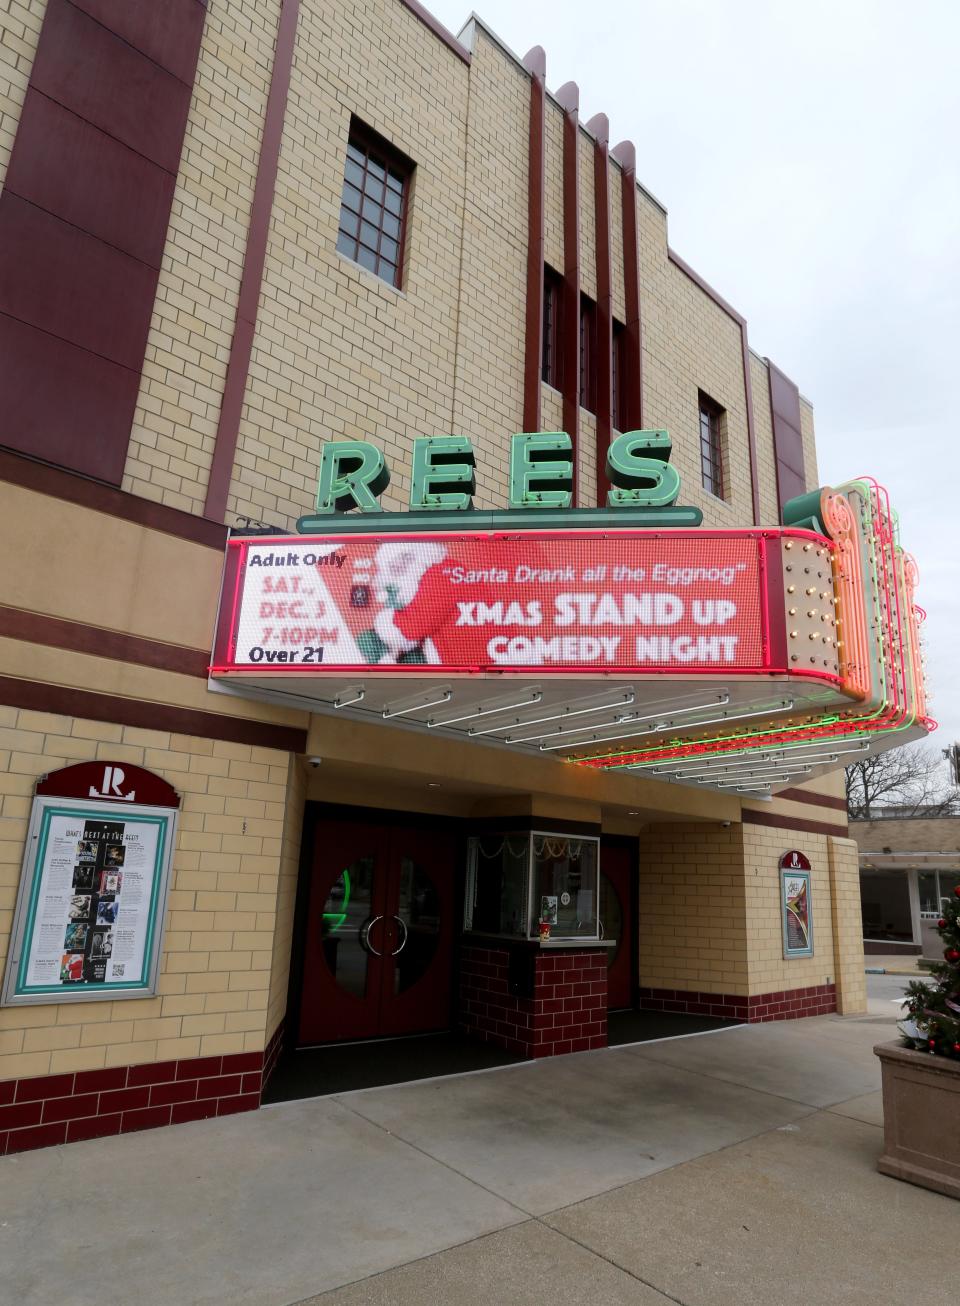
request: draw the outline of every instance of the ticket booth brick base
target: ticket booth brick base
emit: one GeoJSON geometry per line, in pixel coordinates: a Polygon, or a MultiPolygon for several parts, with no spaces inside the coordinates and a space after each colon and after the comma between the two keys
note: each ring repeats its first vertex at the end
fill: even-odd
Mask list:
{"type": "Polygon", "coordinates": [[[605,949],[540,949],[536,943],[485,947],[469,944],[462,949],[460,972],[460,1026],[466,1033],[530,1059],[607,1047],[607,958],[605,949]]]}

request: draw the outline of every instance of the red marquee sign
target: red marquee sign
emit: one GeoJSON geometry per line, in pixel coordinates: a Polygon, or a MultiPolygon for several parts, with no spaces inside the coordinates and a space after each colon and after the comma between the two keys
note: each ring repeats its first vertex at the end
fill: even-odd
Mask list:
{"type": "MultiPolygon", "coordinates": [[[[499,671],[532,675],[756,674],[791,671],[786,649],[782,541],[786,536],[827,549],[829,542],[806,531],[693,532],[621,531],[487,532],[234,539],[230,540],[212,674],[263,673],[301,677],[362,672],[399,676],[499,671]]],[[[805,672],[837,683],[836,666],[825,661],[805,672]]]]}

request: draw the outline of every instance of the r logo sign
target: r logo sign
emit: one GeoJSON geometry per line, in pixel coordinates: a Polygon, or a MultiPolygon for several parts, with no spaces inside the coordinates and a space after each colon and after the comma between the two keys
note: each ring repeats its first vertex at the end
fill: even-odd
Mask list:
{"type": "Polygon", "coordinates": [[[89,785],[89,797],[102,799],[127,801],[134,802],[136,791],[132,790],[128,793],[123,793],[122,788],[125,777],[124,770],[116,766],[106,765],[104,769],[100,791],[93,785],[89,785]]]}

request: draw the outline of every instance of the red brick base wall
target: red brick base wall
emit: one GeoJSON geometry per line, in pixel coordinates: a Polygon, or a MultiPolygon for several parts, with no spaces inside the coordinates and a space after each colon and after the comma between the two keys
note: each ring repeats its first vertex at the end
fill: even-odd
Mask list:
{"type": "Polygon", "coordinates": [[[750,1023],[789,1019],[833,1013],[837,1010],[835,984],[830,984],[785,991],[779,991],[748,997],[743,996],[648,988],[639,988],[638,1006],[644,1010],[711,1016],[750,1023]]]}
{"type": "Polygon", "coordinates": [[[280,1043],[278,1029],[266,1051],[113,1068],[0,1082],[0,1155],[256,1109],[260,1104],[262,1087],[275,1062],[280,1043]]]}
{"type": "Polygon", "coordinates": [[[534,955],[533,996],[517,996],[509,993],[509,949],[467,946],[461,951],[460,1002],[459,1024],[467,1033],[527,1058],[537,1058],[607,1047],[607,971],[605,951],[596,949],[577,952],[539,951],[534,955]]]}

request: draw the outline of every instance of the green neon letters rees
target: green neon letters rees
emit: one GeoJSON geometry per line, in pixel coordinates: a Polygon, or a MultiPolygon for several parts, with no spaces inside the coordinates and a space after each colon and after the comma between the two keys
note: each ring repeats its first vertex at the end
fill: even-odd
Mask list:
{"type": "Polygon", "coordinates": [[[680,488],[679,471],[668,463],[673,444],[667,430],[625,432],[612,441],[607,452],[606,469],[607,477],[612,486],[607,495],[607,504],[611,507],[670,507],[676,502],[680,488]]]}
{"type": "Polygon", "coordinates": [[[356,506],[362,512],[379,512],[383,510],[378,499],[389,484],[390,476],[383,453],[372,443],[365,441],[330,441],[323,446],[317,492],[316,513],[322,515],[345,512],[356,506]]]}
{"type": "MultiPolygon", "coordinates": [[[[607,493],[607,508],[664,509],[676,504],[681,482],[677,469],[669,464],[672,443],[666,430],[623,432],[612,441],[607,452],[606,472],[612,488],[607,493]]],[[[570,509],[573,490],[573,450],[571,437],[565,432],[516,433],[511,439],[509,494],[509,511],[570,509]]],[[[322,447],[315,514],[328,516],[357,509],[362,513],[382,513],[379,498],[391,480],[383,452],[368,441],[329,441],[322,447]]],[[[468,437],[448,435],[416,438],[413,443],[410,509],[417,511],[460,511],[472,509],[476,486],[475,455],[468,437]]]]}
{"type": "Polygon", "coordinates": [[[475,456],[471,443],[465,436],[417,437],[413,443],[412,471],[410,501],[410,510],[470,510],[476,489],[475,456]]]}
{"type": "Polygon", "coordinates": [[[509,502],[511,508],[567,508],[571,507],[573,483],[572,440],[566,432],[517,433],[511,439],[509,502]]]}

